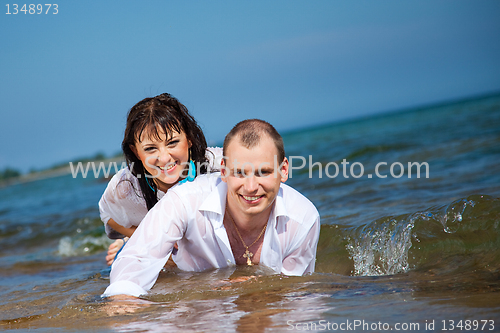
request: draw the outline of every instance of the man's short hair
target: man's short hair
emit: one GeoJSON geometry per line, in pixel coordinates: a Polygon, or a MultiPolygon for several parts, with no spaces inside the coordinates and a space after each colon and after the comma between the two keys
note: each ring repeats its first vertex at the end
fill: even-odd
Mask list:
{"type": "Polygon", "coordinates": [[[285,153],[284,146],[282,137],[272,125],[265,121],[258,119],[248,119],[237,123],[227,135],[226,135],[223,146],[223,156],[226,158],[227,149],[232,139],[236,137],[245,148],[250,149],[259,144],[260,141],[263,135],[269,136],[273,141],[277,149],[277,160],[279,164],[285,159],[285,153]]]}

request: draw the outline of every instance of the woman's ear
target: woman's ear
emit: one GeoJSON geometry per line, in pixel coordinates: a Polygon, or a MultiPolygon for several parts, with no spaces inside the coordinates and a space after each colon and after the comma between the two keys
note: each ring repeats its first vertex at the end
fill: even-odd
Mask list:
{"type": "Polygon", "coordinates": [[[129,145],[129,147],[134,154],[135,154],[138,159],[139,159],[139,158],[136,147],[134,146],[136,145],[129,145]]]}

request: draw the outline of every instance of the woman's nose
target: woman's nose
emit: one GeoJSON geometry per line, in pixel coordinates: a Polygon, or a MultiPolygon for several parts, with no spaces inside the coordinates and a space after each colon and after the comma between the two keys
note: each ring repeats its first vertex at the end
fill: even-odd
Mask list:
{"type": "Polygon", "coordinates": [[[171,158],[171,157],[169,153],[166,149],[161,149],[158,154],[157,159],[160,164],[160,166],[162,166],[170,162],[171,158]]]}

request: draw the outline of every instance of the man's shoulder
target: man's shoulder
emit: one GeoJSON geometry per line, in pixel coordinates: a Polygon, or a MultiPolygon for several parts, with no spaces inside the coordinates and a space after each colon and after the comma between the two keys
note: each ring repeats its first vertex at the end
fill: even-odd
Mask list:
{"type": "Polygon", "coordinates": [[[197,176],[194,180],[190,182],[186,182],[182,184],[178,184],[170,189],[169,191],[175,192],[177,195],[182,196],[191,194],[195,194],[199,195],[202,194],[207,194],[213,191],[221,181],[219,171],[214,173],[204,174],[197,176]]]}
{"type": "Polygon", "coordinates": [[[305,221],[312,221],[319,217],[319,213],[317,209],[313,203],[304,195],[297,190],[290,186],[286,184],[282,183],[280,186],[282,199],[289,217],[301,223],[305,221]]]}
{"type": "Polygon", "coordinates": [[[166,194],[161,198],[156,206],[162,206],[159,209],[170,211],[174,205],[178,210],[182,205],[190,214],[198,209],[198,208],[212,193],[217,191],[217,185],[221,182],[220,177],[215,173],[202,175],[196,177],[192,182],[186,182],[181,184],[177,184],[168,190],[166,194]]]}

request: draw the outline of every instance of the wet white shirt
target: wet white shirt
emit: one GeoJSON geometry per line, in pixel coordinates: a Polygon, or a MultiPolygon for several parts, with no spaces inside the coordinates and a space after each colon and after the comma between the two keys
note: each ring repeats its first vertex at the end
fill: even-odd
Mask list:
{"type": "MultiPolygon", "coordinates": [[[[137,296],[144,294],[154,285],[160,271],[164,266],[176,241],[179,246],[176,261],[178,268],[188,271],[200,271],[216,268],[222,268],[235,265],[235,261],[223,222],[227,191],[227,186],[217,174],[198,176],[193,182],[173,187],[148,213],[113,264],[110,277],[110,284],[102,296],[123,294],[137,296]]],[[[317,245],[320,227],[320,218],[317,209],[306,197],[287,185],[281,184],[279,192],[273,205],[265,233],[260,258],[260,264],[271,268],[274,272],[289,275],[301,275],[314,271],[317,245]]]]}
{"type": "MultiPolygon", "coordinates": [[[[138,226],[148,212],[146,202],[143,197],[137,177],[133,175],[128,168],[124,168],[115,174],[111,179],[99,202],[100,217],[105,225],[105,230],[108,237],[113,239],[125,237],[112,229],[107,223],[111,218],[120,225],[127,228],[134,226],[138,226]]],[[[213,172],[220,171],[220,164],[222,157],[222,148],[216,147],[208,147],[206,155],[209,164],[208,171],[213,172]]],[[[157,196],[159,201],[165,194],[165,192],[158,190],[157,196]]]]}

